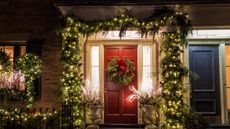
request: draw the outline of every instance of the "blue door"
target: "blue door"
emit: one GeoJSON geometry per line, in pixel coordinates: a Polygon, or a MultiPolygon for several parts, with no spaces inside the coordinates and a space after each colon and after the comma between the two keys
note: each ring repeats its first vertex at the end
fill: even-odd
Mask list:
{"type": "Polygon", "coordinates": [[[192,89],[191,98],[191,104],[196,111],[201,113],[207,116],[209,116],[211,124],[212,123],[220,123],[220,93],[220,89],[219,68],[219,61],[218,50],[218,46],[207,46],[191,45],[193,46],[189,46],[189,66],[192,71],[198,74],[198,79],[190,79],[191,85],[192,86],[191,91],[192,89]]]}

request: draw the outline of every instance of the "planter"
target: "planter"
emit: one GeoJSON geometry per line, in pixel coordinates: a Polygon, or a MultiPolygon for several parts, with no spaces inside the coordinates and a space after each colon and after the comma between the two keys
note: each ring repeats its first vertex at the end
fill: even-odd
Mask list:
{"type": "Polygon", "coordinates": [[[98,124],[102,123],[102,113],[103,109],[101,105],[95,105],[91,104],[93,105],[88,105],[86,108],[86,124],[90,124],[95,125],[93,124],[98,124]]]}
{"type": "Polygon", "coordinates": [[[145,125],[146,125],[145,129],[159,129],[163,126],[162,122],[163,123],[162,117],[163,118],[162,112],[161,112],[159,107],[154,105],[141,105],[142,116],[142,120],[145,125]]]}

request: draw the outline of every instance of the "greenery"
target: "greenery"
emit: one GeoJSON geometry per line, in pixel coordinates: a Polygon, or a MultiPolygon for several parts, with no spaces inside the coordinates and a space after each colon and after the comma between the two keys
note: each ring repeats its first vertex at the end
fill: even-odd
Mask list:
{"type": "Polygon", "coordinates": [[[38,78],[41,72],[41,60],[36,56],[32,54],[26,54],[21,57],[18,58],[14,63],[14,65],[11,63],[9,55],[6,54],[4,50],[0,49],[0,62],[2,67],[1,72],[1,78],[2,78],[7,80],[0,80],[3,81],[1,85],[1,94],[0,92],[1,97],[7,97],[11,99],[18,99],[24,98],[27,104],[26,105],[27,109],[23,109],[15,108],[10,110],[5,108],[7,103],[2,103],[5,105],[1,105],[0,112],[0,118],[1,122],[0,124],[0,128],[19,128],[23,129],[30,128],[42,127],[42,124],[47,124],[48,121],[53,120],[52,123],[60,118],[58,117],[58,112],[46,111],[48,112],[43,113],[39,111],[28,112],[29,108],[31,108],[33,103],[34,98],[34,86],[33,81],[37,78],[38,78]],[[19,87],[15,86],[19,84],[12,84],[9,85],[7,84],[12,82],[8,82],[7,78],[9,78],[14,79],[18,77],[23,77],[23,81],[22,83],[26,82],[25,83],[25,87],[24,84],[20,84],[19,85],[19,87]],[[14,71],[13,69],[14,66],[14,71]]]}
{"type": "Polygon", "coordinates": [[[41,60],[36,56],[32,54],[26,54],[21,57],[20,57],[15,61],[14,66],[10,60],[10,55],[6,54],[6,52],[2,49],[0,49],[0,61],[1,69],[0,73],[1,79],[0,93],[3,98],[6,98],[3,100],[7,100],[7,98],[14,99],[19,99],[24,98],[27,103],[27,107],[30,108],[32,105],[34,98],[33,99],[34,93],[34,86],[33,81],[37,78],[38,78],[41,72],[41,60]],[[26,79],[25,80],[25,87],[24,84],[10,84],[13,82],[7,82],[12,80],[7,80],[10,78],[15,79],[20,79],[17,77],[21,77],[21,76],[26,79]],[[27,90],[24,92],[25,88],[27,90]],[[15,67],[14,71],[13,67],[15,67]]]}
{"type": "Polygon", "coordinates": [[[15,108],[12,110],[7,110],[3,108],[0,108],[0,121],[1,121],[0,125],[0,129],[15,129],[13,128],[22,129],[32,129],[43,128],[51,126],[51,127],[56,129],[60,127],[60,113],[59,113],[56,111],[51,111],[49,110],[43,113],[42,113],[39,111],[30,111],[29,113],[27,109],[15,108]]]}
{"type": "Polygon", "coordinates": [[[131,16],[130,12],[126,10],[120,15],[111,19],[90,21],[85,21],[76,17],[66,17],[64,24],[61,31],[63,42],[63,46],[61,55],[61,59],[63,64],[63,76],[61,80],[61,89],[60,87],[62,93],[61,97],[64,104],[72,104],[73,106],[74,124],[81,126],[83,123],[82,113],[81,115],[82,110],[80,106],[82,102],[82,97],[83,75],[81,71],[81,65],[82,67],[81,59],[82,53],[81,49],[82,45],[79,41],[80,34],[87,37],[91,34],[101,32],[106,33],[109,31],[120,29],[120,37],[124,36],[127,29],[131,28],[136,30],[143,36],[152,35],[154,39],[156,33],[164,27],[171,28],[175,28],[174,31],[170,32],[165,31],[162,35],[162,41],[161,52],[166,54],[165,55],[161,62],[162,76],[162,89],[164,101],[164,106],[163,108],[165,112],[166,122],[168,128],[173,128],[177,129],[182,127],[183,122],[182,111],[184,107],[183,94],[185,89],[182,84],[183,78],[187,75],[180,59],[180,55],[183,51],[182,50],[187,44],[186,37],[192,29],[191,23],[189,19],[187,14],[183,12],[183,10],[181,7],[177,9],[170,9],[166,8],[155,11],[151,17],[144,19],[139,19],[135,17],[131,16]]]}
{"type": "Polygon", "coordinates": [[[196,110],[191,109],[188,111],[184,112],[184,128],[187,129],[203,129],[209,127],[209,121],[208,123],[207,119],[203,118],[205,117],[203,116],[195,111],[196,110]]]}
{"type": "MultiPolygon", "coordinates": [[[[68,26],[67,28],[63,30],[62,34],[63,42],[62,46],[61,59],[63,66],[63,74],[60,83],[61,100],[64,105],[70,105],[74,107],[70,110],[72,110],[73,116],[73,122],[74,126],[78,126],[82,127],[83,118],[82,113],[83,112],[82,107],[83,103],[82,98],[82,87],[84,86],[84,82],[83,75],[81,70],[82,62],[81,64],[82,59],[81,50],[81,45],[78,38],[79,36],[78,31],[74,29],[70,29],[68,26]]],[[[72,125],[72,120],[68,121],[70,126],[72,125]]],[[[67,21],[67,25],[68,25],[70,21],[68,19],[67,21]]]]}
{"type": "Polygon", "coordinates": [[[25,78],[26,92],[25,99],[27,103],[27,108],[31,108],[34,100],[34,83],[33,81],[37,78],[38,78],[41,72],[41,67],[42,63],[38,56],[36,56],[32,54],[26,54],[17,59],[15,66],[16,64],[16,69],[20,70],[23,74],[25,78]]]}
{"type": "Polygon", "coordinates": [[[180,54],[184,51],[182,50],[187,44],[187,42],[184,36],[180,30],[176,30],[172,32],[166,32],[162,34],[162,39],[161,52],[165,54],[162,60],[161,59],[162,79],[161,83],[162,87],[162,95],[165,101],[163,107],[165,114],[168,127],[172,126],[172,128],[176,128],[177,129],[181,127],[183,123],[183,116],[182,112],[186,107],[184,103],[184,98],[185,92],[187,89],[183,84],[183,79],[188,75],[187,71],[188,71],[186,67],[183,66],[182,59],[180,58],[180,54]]]}
{"type": "Polygon", "coordinates": [[[111,60],[108,64],[107,68],[107,72],[109,80],[117,84],[122,85],[127,85],[131,83],[135,78],[135,70],[134,63],[127,59],[121,59],[115,58],[111,60]]]}

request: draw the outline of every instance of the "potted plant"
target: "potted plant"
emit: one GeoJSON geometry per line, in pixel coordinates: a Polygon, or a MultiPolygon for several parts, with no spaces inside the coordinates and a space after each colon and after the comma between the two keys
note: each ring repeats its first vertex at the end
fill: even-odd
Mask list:
{"type": "Polygon", "coordinates": [[[131,86],[130,89],[133,93],[132,95],[127,98],[130,101],[137,99],[139,103],[142,114],[142,120],[145,125],[145,129],[162,129],[164,126],[163,113],[161,109],[163,100],[161,94],[161,89],[159,85],[156,85],[151,88],[153,89],[146,90],[144,91],[140,90],[136,90],[135,87],[131,86]]]}
{"type": "Polygon", "coordinates": [[[102,115],[103,103],[101,99],[101,94],[100,96],[99,91],[94,88],[90,86],[89,82],[87,80],[85,87],[83,87],[83,95],[85,110],[85,116],[86,124],[88,124],[87,129],[99,129],[99,128],[98,124],[102,123],[102,115]]]}

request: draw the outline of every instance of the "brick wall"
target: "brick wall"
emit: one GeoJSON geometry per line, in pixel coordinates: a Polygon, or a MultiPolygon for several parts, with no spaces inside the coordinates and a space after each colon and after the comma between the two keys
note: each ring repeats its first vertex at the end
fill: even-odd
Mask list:
{"type": "Polygon", "coordinates": [[[60,16],[58,11],[51,0],[1,0],[0,5],[1,10],[0,15],[0,42],[10,42],[23,41],[27,42],[28,40],[35,39],[43,39],[42,50],[42,55],[41,57],[43,61],[42,71],[41,88],[41,98],[36,101],[34,106],[39,107],[58,107],[59,105],[57,101],[58,95],[57,97],[58,83],[61,72],[60,67],[59,57],[61,48],[61,41],[60,37],[56,35],[55,29],[58,24],[60,16]]]}

